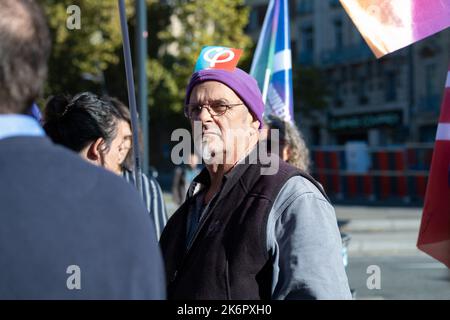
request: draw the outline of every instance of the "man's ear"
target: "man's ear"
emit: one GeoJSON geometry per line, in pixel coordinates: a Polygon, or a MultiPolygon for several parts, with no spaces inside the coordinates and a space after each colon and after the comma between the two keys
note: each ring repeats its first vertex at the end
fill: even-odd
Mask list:
{"type": "Polygon", "coordinates": [[[259,120],[258,119],[254,119],[253,123],[252,121],[252,126],[255,130],[259,130],[260,126],[261,125],[259,120]]]}
{"type": "Polygon", "coordinates": [[[260,127],[261,124],[257,117],[255,116],[250,112],[249,113],[251,117],[251,126],[254,130],[258,131],[260,127]]]}
{"type": "Polygon", "coordinates": [[[86,155],[88,159],[88,160],[93,161],[91,162],[101,163],[102,159],[102,155],[101,151],[102,145],[103,147],[104,139],[102,138],[98,138],[98,139],[91,143],[88,148],[86,155]]]}

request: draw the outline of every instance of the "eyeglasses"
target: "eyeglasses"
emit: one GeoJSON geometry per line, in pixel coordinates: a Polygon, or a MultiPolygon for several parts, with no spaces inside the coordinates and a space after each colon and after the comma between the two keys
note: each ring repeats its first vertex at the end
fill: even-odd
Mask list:
{"type": "Polygon", "coordinates": [[[212,116],[221,116],[227,112],[227,110],[232,108],[236,106],[243,105],[243,103],[228,104],[228,103],[219,102],[217,103],[194,104],[189,104],[185,105],[184,109],[184,113],[186,117],[190,119],[197,118],[200,114],[203,108],[206,108],[211,115],[212,116]]]}

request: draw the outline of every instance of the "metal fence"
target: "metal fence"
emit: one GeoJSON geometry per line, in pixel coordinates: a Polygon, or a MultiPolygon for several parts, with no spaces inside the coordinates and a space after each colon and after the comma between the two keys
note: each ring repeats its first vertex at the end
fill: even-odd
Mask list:
{"type": "Polygon", "coordinates": [[[355,172],[349,163],[346,146],[311,147],[313,164],[312,174],[324,187],[330,197],[335,201],[342,201],[350,203],[390,203],[421,205],[425,195],[427,181],[433,150],[433,144],[407,144],[403,146],[368,148],[368,156],[371,162],[366,172],[355,172]]]}

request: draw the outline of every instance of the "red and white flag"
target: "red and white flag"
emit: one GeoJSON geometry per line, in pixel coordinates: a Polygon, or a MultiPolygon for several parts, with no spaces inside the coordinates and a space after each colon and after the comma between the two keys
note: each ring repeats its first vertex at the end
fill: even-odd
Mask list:
{"type": "Polygon", "coordinates": [[[419,249],[436,259],[440,261],[450,268],[450,69],[447,74],[444,96],[436,137],[431,167],[428,182],[421,224],[417,245],[419,249]]]}

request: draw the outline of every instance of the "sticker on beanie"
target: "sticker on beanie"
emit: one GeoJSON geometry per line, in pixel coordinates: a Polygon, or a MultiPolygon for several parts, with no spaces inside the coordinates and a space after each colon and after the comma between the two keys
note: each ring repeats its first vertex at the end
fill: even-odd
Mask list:
{"type": "Polygon", "coordinates": [[[226,47],[218,46],[205,46],[202,50],[197,61],[194,72],[206,69],[217,69],[230,71],[234,71],[239,61],[242,51],[241,49],[230,48],[226,47]]]}

